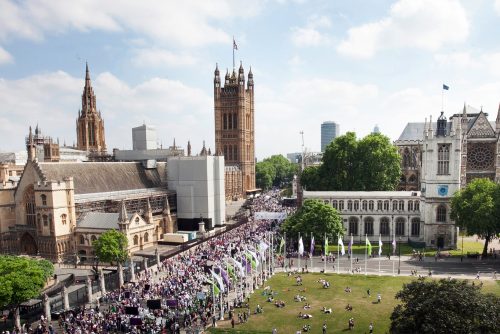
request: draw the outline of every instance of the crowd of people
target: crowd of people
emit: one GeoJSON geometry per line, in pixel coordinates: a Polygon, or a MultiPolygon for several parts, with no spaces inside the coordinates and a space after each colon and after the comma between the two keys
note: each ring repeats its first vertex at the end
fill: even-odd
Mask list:
{"type": "MultiPolygon", "coordinates": [[[[269,240],[269,232],[278,226],[269,220],[255,220],[253,213],[260,211],[275,212],[291,211],[293,209],[281,206],[279,191],[271,191],[252,200],[248,222],[208,240],[189,250],[161,262],[158,266],[136,274],[135,279],[118,290],[109,292],[101,299],[100,305],[89,309],[83,308],[66,312],[60,318],[58,327],[66,333],[78,334],[85,333],[107,333],[117,331],[132,333],[163,333],[167,328],[169,333],[179,333],[182,328],[198,328],[216,324],[217,320],[229,317],[234,327],[234,307],[245,305],[248,295],[263,279],[269,273],[264,264],[256,271],[253,267],[247,253],[258,253],[261,240],[269,240]],[[214,298],[214,276],[211,271],[217,272],[219,276],[224,276],[223,272],[227,273],[228,264],[233,266],[237,275],[225,280],[222,286],[226,289],[214,298]],[[237,262],[242,265],[243,271],[237,271],[237,262]]],[[[251,314],[249,310],[238,313],[238,322],[245,322],[251,314]]]]}

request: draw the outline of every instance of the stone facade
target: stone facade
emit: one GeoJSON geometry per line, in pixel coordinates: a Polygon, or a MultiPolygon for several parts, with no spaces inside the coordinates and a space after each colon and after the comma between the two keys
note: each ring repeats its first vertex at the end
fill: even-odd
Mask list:
{"type": "Polygon", "coordinates": [[[219,70],[217,66],[214,73],[214,98],[215,120],[215,155],[224,155],[226,167],[232,167],[226,169],[226,199],[239,198],[245,196],[247,192],[255,190],[255,153],[254,110],[254,83],[251,68],[248,74],[248,81],[246,82],[243,68],[241,64],[237,73],[234,68],[231,76],[228,71],[225,77],[224,86],[222,86],[219,70]]]}

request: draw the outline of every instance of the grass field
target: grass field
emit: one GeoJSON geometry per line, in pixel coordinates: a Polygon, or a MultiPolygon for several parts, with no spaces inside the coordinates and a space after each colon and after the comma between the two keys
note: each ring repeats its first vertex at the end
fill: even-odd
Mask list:
{"type": "MultiPolygon", "coordinates": [[[[283,308],[278,308],[266,301],[267,296],[262,295],[263,289],[256,290],[250,300],[250,309],[252,313],[249,322],[242,324],[237,324],[234,330],[230,329],[229,321],[219,322],[219,328],[211,329],[211,333],[271,333],[273,327],[278,328],[278,333],[294,334],[305,324],[311,324],[311,333],[320,333],[324,321],[327,325],[327,333],[342,333],[348,329],[348,318],[353,317],[355,321],[354,333],[368,333],[369,322],[373,322],[375,333],[387,333],[390,326],[390,315],[397,302],[394,298],[395,294],[401,289],[403,284],[416,278],[404,277],[322,274],[316,273],[303,275],[303,286],[297,286],[294,276],[289,277],[283,273],[279,273],[265,283],[276,293],[275,300],[283,300],[287,305],[283,308]],[[321,278],[328,280],[331,285],[329,289],[324,289],[318,281],[321,278]],[[312,319],[305,320],[298,318],[299,312],[312,314],[312,319]],[[294,296],[298,294],[303,295],[308,299],[304,302],[294,302],[294,296]],[[254,314],[257,304],[264,308],[264,312],[260,314],[254,314]],[[325,314],[321,311],[322,307],[332,308],[333,314],[325,314]],[[350,312],[344,309],[348,302],[354,309],[350,312]],[[311,309],[307,310],[302,309],[306,302],[311,304],[311,309]],[[352,293],[343,292],[347,285],[352,288],[352,293]],[[377,304],[377,295],[380,291],[382,302],[377,304]],[[368,287],[371,291],[371,296],[366,295],[368,287]],[[306,292],[299,292],[304,288],[306,292]]],[[[488,292],[500,295],[500,282],[489,281],[484,281],[483,292],[488,292]]],[[[242,313],[244,309],[235,309],[235,316],[236,323],[238,311],[242,313]]]]}

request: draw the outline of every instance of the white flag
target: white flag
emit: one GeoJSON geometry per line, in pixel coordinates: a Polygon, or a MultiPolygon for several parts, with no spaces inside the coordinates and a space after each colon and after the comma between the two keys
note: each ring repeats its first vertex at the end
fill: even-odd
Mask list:
{"type": "Polygon", "coordinates": [[[302,256],[304,252],[304,248],[302,238],[301,236],[299,239],[298,251],[299,255],[301,255],[302,256]]]}
{"type": "Polygon", "coordinates": [[[259,252],[262,258],[264,257],[264,254],[265,252],[269,247],[267,243],[263,241],[260,241],[259,245],[258,249],[259,247],[259,252]]]}
{"type": "Polygon", "coordinates": [[[260,263],[257,255],[255,252],[248,250],[248,253],[251,254],[255,261],[256,265],[256,267],[258,267],[260,263]]]}
{"type": "Polygon", "coordinates": [[[345,255],[345,250],[342,238],[343,237],[339,236],[338,243],[339,246],[340,244],[341,248],[341,254],[342,256],[345,255]]]}
{"type": "Polygon", "coordinates": [[[217,282],[219,286],[221,291],[224,292],[225,290],[223,282],[221,276],[220,276],[214,272],[215,271],[210,270],[212,275],[215,279],[217,282]]]}
{"type": "Polygon", "coordinates": [[[381,239],[381,235],[379,235],[379,248],[378,255],[380,256],[382,253],[382,248],[383,244],[381,239]]]}

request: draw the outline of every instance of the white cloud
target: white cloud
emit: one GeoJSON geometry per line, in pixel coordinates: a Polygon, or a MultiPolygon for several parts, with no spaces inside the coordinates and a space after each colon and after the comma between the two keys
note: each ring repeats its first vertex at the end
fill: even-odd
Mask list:
{"type": "Polygon", "coordinates": [[[36,0],[15,2],[11,0],[2,0],[0,4],[0,39],[4,40],[16,36],[38,40],[42,39],[47,32],[63,33],[72,29],[85,32],[91,30],[114,31],[129,31],[141,34],[160,42],[173,42],[183,46],[195,46],[221,42],[230,42],[231,38],[226,32],[215,24],[216,20],[230,20],[250,17],[255,15],[261,10],[262,1],[255,1],[249,2],[241,0],[237,1],[229,0],[206,1],[186,0],[180,2],[157,0],[140,1],[130,0],[118,0],[102,1],[98,0],[78,1],[64,1],[36,0]]]}
{"type": "Polygon", "coordinates": [[[453,52],[451,53],[435,54],[434,59],[438,65],[450,67],[461,70],[476,70],[481,71],[487,75],[493,75],[495,76],[500,75],[500,52],[492,53],[482,52],[477,54],[470,52],[453,52]]]}
{"type": "Polygon", "coordinates": [[[392,48],[407,47],[429,50],[437,50],[443,45],[463,42],[468,37],[469,31],[469,22],[465,10],[458,0],[423,0],[419,1],[407,0],[400,0],[392,5],[388,16],[376,22],[369,23],[349,29],[347,38],[339,44],[337,51],[344,55],[360,58],[370,58],[379,50],[392,48]]]}
{"type": "Polygon", "coordinates": [[[187,66],[196,64],[198,60],[190,54],[182,53],[184,54],[177,54],[172,52],[168,50],[153,48],[149,48],[147,49],[139,49],[135,51],[136,55],[133,59],[133,63],[139,66],[145,67],[150,66],[156,67],[157,66],[187,66]]]}
{"type": "Polygon", "coordinates": [[[12,55],[0,46],[0,65],[7,63],[9,63],[13,62],[13,58],[12,55]]]}
{"type": "Polygon", "coordinates": [[[500,15],[500,0],[495,0],[494,5],[494,7],[497,13],[500,15]]]}
{"type": "MultiPolygon", "coordinates": [[[[212,146],[214,135],[212,128],[206,126],[213,123],[213,109],[207,107],[213,104],[213,99],[200,89],[187,86],[181,82],[162,78],[152,78],[132,87],[112,74],[105,71],[94,78],[93,85],[97,100],[97,107],[101,110],[105,125],[108,150],[117,147],[123,149],[131,149],[131,128],[145,122],[156,126],[159,140],[162,140],[164,145],[170,145],[175,136],[179,145],[185,146],[190,138],[194,151],[201,150],[202,141],[207,139],[207,146],[212,146]]],[[[72,144],[75,139],[75,121],[81,105],[81,95],[84,83],[83,78],[75,78],[64,72],[58,72],[34,75],[18,80],[10,80],[0,79],[0,128],[3,138],[10,138],[9,149],[22,149],[25,136],[29,126],[38,123],[45,135],[66,140],[66,144],[72,144]],[[17,122],[2,121],[12,119],[14,114],[17,122]]]]}
{"type": "Polygon", "coordinates": [[[295,27],[291,28],[291,40],[296,46],[300,47],[315,46],[324,45],[329,43],[329,39],[327,34],[320,32],[319,29],[331,27],[331,22],[329,18],[325,16],[319,16],[315,15],[310,17],[305,27],[295,27]]]}
{"type": "Polygon", "coordinates": [[[293,57],[289,59],[288,64],[292,66],[298,66],[303,64],[304,62],[300,56],[298,55],[294,55],[293,57]]]}

